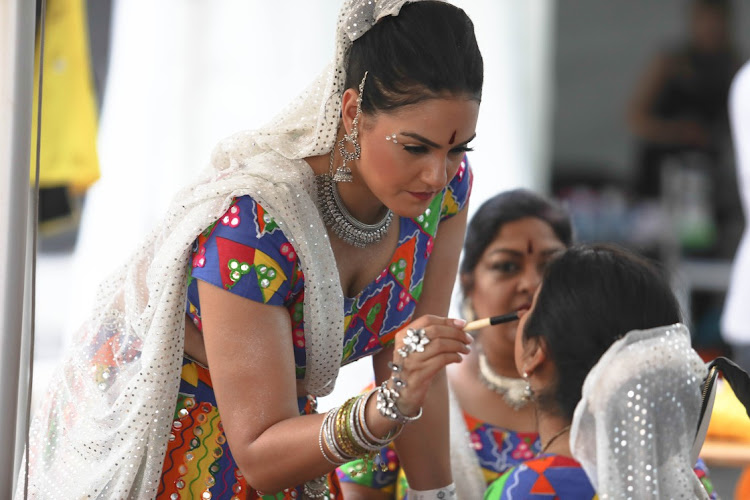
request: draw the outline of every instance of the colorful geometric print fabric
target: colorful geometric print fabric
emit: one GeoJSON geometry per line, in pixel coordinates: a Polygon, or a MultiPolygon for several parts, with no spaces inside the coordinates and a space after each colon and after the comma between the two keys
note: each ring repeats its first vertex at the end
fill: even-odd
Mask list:
{"type": "MultiPolygon", "coordinates": [[[[491,485],[485,493],[485,500],[586,500],[599,498],[579,462],[571,458],[558,455],[548,454],[526,462],[508,471],[491,485]]],[[[718,495],[712,484],[705,464],[700,458],[694,468],[695,473],[701,481],[711,500],[718,500],[718,495]]]]}
{"type": "MultiPolygon", "coordinates": [[[[521,433],[501,428],[475,418],[465,412],[464,417],[469,433],[469,438],[477,456],[483,475],[488,485],[498,478],[508,469],[534,457],[539,452],[540,446],[537,433],[521,433]]],[[[387,467],[386,471],[365,469],[362,460],[351,462],[340,467],[337,472],[341,482],[355,483],[390,494],[397,500],[408,499],[407,491],[408,484],[399,463],[397,454],[391,446],[382,450],[379,458],[387,467]]]]}
{"type": "Polygon", "coordinates": [[[694,472],[703,485],[709,496],[710,500],[718,500],[719,498],[718,494],[714,487],[710,477],[709,470],[707,466],[703,460],[699,458],[694,468],[694,472]]]}
{"type": "MultiPolygon", "coordinates": [[[[256,302],[285,307],[290,314],[297,379],[305,376],[305,332],[303,311],[305,278],[294,248],[269,213],[248,195],[235,199],[225,214],[201,234],[194,243],[189,276],[186,311],[201,332],[202,328],[197,281],[202,280],[256,302]]],[[[344,301],[345,334],[342,349],[342,364],[373,354],[392,341],[397,330],[410,320],[422,292],[423,279],[439,223],[461,211],[468,201],[473,176],[464,158],[457,173],[445,190],[437,196],[423,214],[414,219],[401,218],[398,244],[388,267],[359,294],[344,301]]],[[[302,485],[274,495],[264,495],[249,488],[232,458],[220,421],[208,370],[193,362],[186,360],[173,425],[173,439],[169,442],[158,499],[200,498],[213,499],[258,498],[280,500],[302,498],[302,485]]],[[[315,401],[312,397],[298,399],[300,414],[313,414],[315,401]]],[[[329,474],[329,486],[333,499],[341,499],[336,473],[329,474]]]]}
{"type": "MultiPolygon", "coordinates": [[[[249,196],[236,198],[225,215],[201,234],[194,244],[188,294],[187,313],[201,331],[200,306],[196,280],[202,280],[254,301],[287,307],[292,321],[292,331],[297,378],[303,378],[305,371],[305,331],[303,309],[305,279],[296,252],[270,214],[249,196]]],[[[401,218],[398,244],[388,267],[355,297],[346,297],[344,315],[345,334],[342,356],[342,365],[375,353],[391,342],[399,328],[409,322],[422,293],[423,279],[440,221],[457,214],[467,203],[471,189],[472,175],[465,158],[452,181],[432,202],[422,215],[413,219],[401,218]]]]}
{"type": "MultiPolygon", "coordinates": [[[[219,416],[208,370],[202,366],[186,358],[183,364],[179,395],[157,495],[158,500],[202,499],[225,500],[253,499],[276,500],[294,500],[302,498],[303,487],[290,488],[275,494],[263,494],[249,487],[232,456],[219,416]]],[[[328,477],[330,492],[336,500],[342,498],[337,477],[331,472],[328,477]]],[[[299,414],[310,414],[313,410],[314,400],[310,398],[298,398],[299,414]]]]}
{"type": "Polygon", "coordinates": [[[485,493],[485,500],[589,500],[598,498],[588,478],[579,463],[574,459],[559,455],[544,455],[538,458],[530,460],[511,469],[492,484],[485,493]]]}

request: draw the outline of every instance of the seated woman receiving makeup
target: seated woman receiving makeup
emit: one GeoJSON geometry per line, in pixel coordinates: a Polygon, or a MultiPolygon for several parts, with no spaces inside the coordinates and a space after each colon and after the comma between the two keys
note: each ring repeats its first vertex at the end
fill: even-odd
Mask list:
{"type": "Polygon", "coordinates": [[[519,372],[527,380],[535,410],[542,448],[536,457],[512,468],[492,484],[485,494],[485,500],[538,499],[580,500],[598,498],[631,498],[641,500],[664,498],[716,498],[704,464],[691,454],[697,430],[701,403],[701,383],[708,371],[690,346],[690,335],[682,324],[679,306],[666,278],[646,260],[610,245],[574,246],[550,261],[530,309],[521,315],[515,345],[515,361],[519,372]],[[611,378],[598,386],[593,379],[600,373],[621,375],[620,380],[629,379],[628,384],[615,384],[611,378]],[[579,415],[593,401],[584,414],[616,416],[589,426],[579,415]],[[638,355],[621,358],[634,345],[638,355]],[[576,458],[586,456],[586,470],[576,458]],[[625,387],[613,398],[604,396],[625,387]],[[627,378],[640,373],[646,374],[637,380],[627,378]],[[605,450],[622,460],[612,460],[605,450]],[[668,377],[654,375],[664,373],[667,366],[668,377]],[[571,424],[576,435],[571,437],[571,424]]]}

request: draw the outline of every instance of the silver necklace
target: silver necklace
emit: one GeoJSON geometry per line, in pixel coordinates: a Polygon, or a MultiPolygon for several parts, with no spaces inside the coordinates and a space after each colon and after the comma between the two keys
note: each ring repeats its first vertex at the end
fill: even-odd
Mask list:
{"type": "Polygon", "coordinates": [[[358,220],[347,210],[342,201],[332,174],[335,148],[331,152],[329,164],[329,173],[316,176],[316,180],[318,192],[318,200],[322,218],[326,226],[330,227],[337,236],[346,243],[356,247],[363,248],[379,241],[386,235],[393,218],[393,213],[389,208],[382,219],[374,224],[367,224],[358,220]]]}
{"type": "Polygon", "coordinates": [[[521,378],[508,377],[497,374],[490,365],[484,352],[478,352],[479,360],[479,378],[490,390],[502,396],[505,401],[515,410],[518,410],[525,406],[529,401],[526,389],[526,381],[521,378]]]}

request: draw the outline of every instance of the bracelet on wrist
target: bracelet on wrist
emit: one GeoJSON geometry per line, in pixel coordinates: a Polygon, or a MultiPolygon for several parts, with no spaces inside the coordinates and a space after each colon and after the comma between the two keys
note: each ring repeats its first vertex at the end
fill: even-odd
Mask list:
{"type": "Polygon", "coordinates": [[[436,489],[423,491],[410,489],[408,491],[408,498],[411,500],[447,500],[456,499],[456,491],[455,484],[452,483],[444,487],[436,489]]]}
{"type": "Polygon", "coordinates": [[[400,395],[397,389],[388,387],[388,381],[384,381],[377,390],[377,408],[381,415],[401,424],[409,423],[418,419],[422,416],[422,408],[420,407],[419,412],[413,416],[404,415],[398,407],[397,402],[400,395]]]}

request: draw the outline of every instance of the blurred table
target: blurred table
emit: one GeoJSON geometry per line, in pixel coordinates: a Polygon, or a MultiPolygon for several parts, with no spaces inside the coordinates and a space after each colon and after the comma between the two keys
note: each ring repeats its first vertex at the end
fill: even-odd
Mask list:
{"type": "Polygon", "coordinates": [[[708,466],[737,467],[741,468],[750,465],[750,443],[744,443],[733,441],[723,441],[706,439],[700,453],[700,457],[705,461],[708,466]]]}

